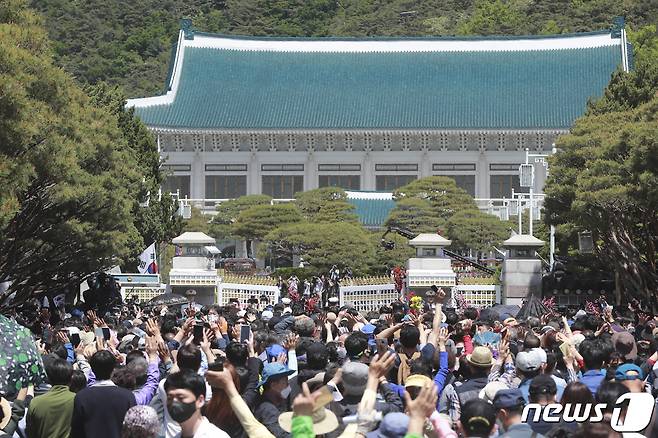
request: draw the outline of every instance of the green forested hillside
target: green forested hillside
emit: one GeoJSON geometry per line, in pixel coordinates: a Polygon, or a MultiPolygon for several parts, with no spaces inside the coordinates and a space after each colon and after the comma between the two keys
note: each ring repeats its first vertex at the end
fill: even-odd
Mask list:
{"type": "Polygon", "coordinates": [[[658,22],[658,1],[654,0],[305,0],[32,0],[32,6],[43,14],[45,24],[53,41],[57,62],[84,84],[104,81],[122,86],[128,96],[147,96],[162,91],[172,45],[177,37],[178,19],[191,16],[196,28],[203,31],[231,34],[296,36],[457,35],[526,34],[557,33],[598,30],[610,27],[614,16],[625,16],[631,29],[658,22]]]}

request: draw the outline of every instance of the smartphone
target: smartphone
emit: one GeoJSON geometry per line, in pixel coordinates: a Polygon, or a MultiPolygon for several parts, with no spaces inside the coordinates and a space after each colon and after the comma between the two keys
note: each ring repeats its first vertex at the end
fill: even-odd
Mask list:
{"type": "Polygon", "coordinates": [[[94,329],[96,340],[103,339],[104,339],[104,336],[103,329],[98,327],[94,329]]]}
{"type": "Polygon", "coordinates": [[[565,357],[569,355],[570,350],[570,346],[567,342],[563,342],[563,343],[559,345],[559,349],[560,349],[562,353],[565,357]]]}
{"type": "Polygon", "coordinates": [[[110,329],[107,327],[103,327],[102,330],[102,335],[105,341],[109,341],[111,336],[110,329]]]}
{"type": "Polygon", "coordinates": [[[76,347],[80,344],[81,341],[79,333],[72,333],[70,336],[70,340],[73,346],[76,347]]]}
{"type": "Polygon", "coordinates": [[[315,398],[314,407],[314,411],[325,406],[333,401],[334,399],[333,393],[329,387],[325,385],[315,392],[320,394],[315,398]]]}
{"type": "Polygon", "coordinates": [[[248,342],[250,338],[251,334],[251,330],[250,325],[243,324],[240,328],[240,342],[248,342]]]}
{"type": "Polygon", "coordinates": [[[198,345],[202,342],[203,338],[203,332],[204,328],[203,324],[196,324],[194,325],[193,336],[193,342],[198,345]]]}
{"type": "Polygon", "coordinates": [[[388,349],[388,341],[385,339],[380,338],[376,338],[376,340],[377,352],[381,355],[385,353],[388,349]]]}
{"type": "Polygon", "coordinates": [[[224,367],[223,358],[217,358],[217,360],[211,364],[208,365],[208,370],[213,371],[219,371],[219,372],[223,371],[224,367]]]}

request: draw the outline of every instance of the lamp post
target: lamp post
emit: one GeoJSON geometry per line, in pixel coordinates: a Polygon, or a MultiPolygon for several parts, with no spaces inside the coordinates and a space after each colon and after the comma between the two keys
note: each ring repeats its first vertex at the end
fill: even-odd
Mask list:
{"type": "MultiPolygon", "coordinates": [[[[554,142],[550,154],[536,154],[530,153],[528,148],[525,149],[525,163],[519,166],[520,187],[529,187],[529,235],[533,236],[533,212],[535,204],[534,193],[534,164],[541,163],[546,169],[546,178],[549,174],[549,165],[547,159],[549,156],[557,152],[554,142]],[[535,159],[533,163],[529,162],[531,158],[535,159]]],[[[550,241],[549,245],[550,251],[550,257],[549,262],[552,268],[554,263],[555,241],[555,228],[552,224],[550,227],[550,241]]],[[[521,221],[520,217],[522,212],[521,208],[522,204],[521,198],[519,198],[519,232],[521,232],[521,221]]]]}

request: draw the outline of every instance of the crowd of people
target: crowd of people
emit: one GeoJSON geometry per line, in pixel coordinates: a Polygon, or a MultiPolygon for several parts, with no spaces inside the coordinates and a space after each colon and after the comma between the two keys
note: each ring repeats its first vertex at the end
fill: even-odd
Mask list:
{"type": "MultiPolygon", "coordinates": [[[[658,319],[634,306],[619,310],[607,305],[588,312],[576,308],[519,320],[512,317],[492,319],[475,308],[447,308],[444,291],[434,288],[424,305],[412,310],[402,299],[367,314],[333,301],[311,308],[285,297],[278,303],[232,303],[227,306],[140,306],[135,302],[104,314],[73,306],[51,313],[45,308],[31,325],[38,346],[45,377],[3,393],[0,415],[0,437],[56,438],[255,437],[259,438],[356,437],[377,438],[462,437],[615,437],[629,406],[616,406],[617,400],[626,393],[652,394],[658,386],[658,319]],[[557,405],[565,407],[578,405],[600,406],[600,419],[593,409],[580,419],[553,421],[541,412],[557,405]],[[524,419],[524,407],[536,406],[539,412],[524,419]]],[[[646,437],[658,436],[658,426],[651,417],[641,432],[646,437]]]]}

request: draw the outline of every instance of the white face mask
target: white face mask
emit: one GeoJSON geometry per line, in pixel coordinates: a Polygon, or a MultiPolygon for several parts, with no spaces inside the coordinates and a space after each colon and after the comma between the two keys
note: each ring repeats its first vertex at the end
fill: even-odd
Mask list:
{"type": "Polygon", "coordinates": [[[217,322],[218,320],[218,315],[212,313],[208,315],[208,321],[211,322],[217,322]]]}
{"type": "Polygon", "coordinates": [[[281,396],[285,399],[287,399],[291,392],[291,388],[289,385],[281,391],[281,396]]]}

